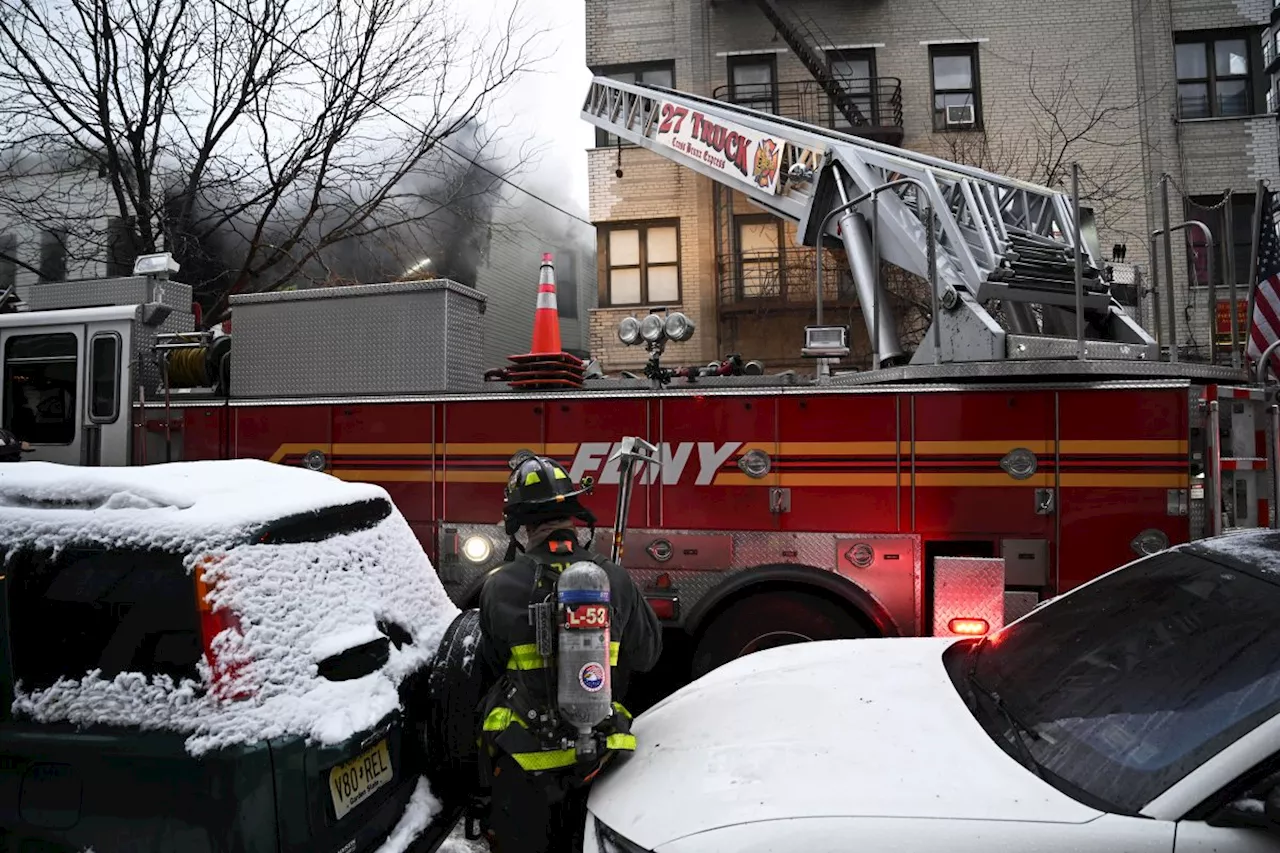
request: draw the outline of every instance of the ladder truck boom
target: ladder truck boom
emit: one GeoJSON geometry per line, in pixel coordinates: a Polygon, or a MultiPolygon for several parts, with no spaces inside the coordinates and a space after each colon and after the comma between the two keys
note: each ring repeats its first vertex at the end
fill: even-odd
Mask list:
{"type": "Polygon", "coordinates": [[[1110,295],[1103,266],[1081,234],[1069,195],[1057,190],[725,102],[664,88],[594,77],[582,109],[582,118],[627,142],[639,145],[743,193],[755,204],[798,225],[798,240],[805,246],[844,244],[862,305],[868,333],[878,361],[897,361],[902,353],[894,318],[879,282],[872,251],[869,218],[877,218],[876,252],[889,262],[934,283],[937,305],[931,330],[910,360],[914,364],[1074,356],[1082,344],[1094,358],[1159,360],[1157,343],[1110,295]],[[927,217],[932,223],[936,257],[935,276],[929,277],[927,217]],[[837,208],[874,191],[876,196],[831,217],[837,208]],[[1002,320],[987,310],[993,300],[1000,304],[1002,320]],[[1077,244],[1082,257],[1079,277],[1075,257],[1077,244]],[[1083,327],[1077,325],[1077,309],[1085,315],[1083,327]]]}

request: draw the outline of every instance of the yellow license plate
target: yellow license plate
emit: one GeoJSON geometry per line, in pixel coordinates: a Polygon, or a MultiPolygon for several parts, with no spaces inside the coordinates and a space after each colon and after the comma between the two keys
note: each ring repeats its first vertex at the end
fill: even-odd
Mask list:
{"type": "Polygon", "coordinates": [[[340,819],[371,796],[376,790],[390,782],[394,775],[385,738],[356,758],[332,768],[330,772],[330,789],[336,818],[340,819]]]}

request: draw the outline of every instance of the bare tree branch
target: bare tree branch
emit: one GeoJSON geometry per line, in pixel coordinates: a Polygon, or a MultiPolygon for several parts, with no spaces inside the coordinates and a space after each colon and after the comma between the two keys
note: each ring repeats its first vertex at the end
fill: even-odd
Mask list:
{"type": "Polygon", "coordinates": [[[394,232],[399,243],[426,240],[431,222],[454,204],[495,191],[492,182],[459,188],[457,179],[471,167],[449,151],[481,159],[494,140],[480,131],[494,97],[536,62],[537,33],[520,21],[518,6],[489,33],[476,34],[456,20],[442,0],[0,0],[0,216],[40,232],[57,226],[75,232],[68,243],[85,256],[102,256],[102,217],[124,220],[136,252],[172,251],[208,303],[212,321],[225,311],[229,294],[276,288],[297,279],[334,279],[330,249],[394,232]]]}

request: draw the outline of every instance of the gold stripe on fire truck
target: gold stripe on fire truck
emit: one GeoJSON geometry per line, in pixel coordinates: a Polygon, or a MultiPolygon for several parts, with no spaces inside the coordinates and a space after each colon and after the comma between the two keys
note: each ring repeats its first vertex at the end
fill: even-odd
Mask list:
{"type": "Polygon", "coordinates": [[[328,455],[363,456],[385,456],[397,454],[430,457],[439,453],[446,456],[508,456],[524,448],[536,453],[555,456],[571,456],[577,451],[578,443],[521,444],[507,443],[393,443],[287,443],[279,446],[268,461],[277,463],[291,455],[304,455],[313,450],[319,450],[328,455]]]}
{"type": "MultiPolygon", "coordinates": [[[[900,484],[899,475],[893,472],[875,473],[833,473],[817,472],[795,473],[781,473],[761,479],[753,479],[742,473],[725,472],[715,475],[712,486],[766,486],[809,487],[834,486],[895,487],[900,484]]],[[[901,478],[901,484],[907,485],[909,475],[903,474],[901,478]]]]}
{"type": "MultiPolygon", "coordinates": [[[[1061,439],[1059,443],[1058,451],[1065,455],[1185,455],[1188,443],[1184,440],[1083,440],[1061,439]]],[[[1042,456],[1053,454],[1053,440],[1039,439],[1031,441],[1001,440],[969,441],[915,441],[915,451],[917,455],[1002,455],[1016,448],[1025,448],[1042,456]]]]}
{"type": "MultiPolygon", "coordinates": [[[[850,487],[911,487],[912,477],[908,471],[898,475],[891,473],[785,473],[757,480],[742,474],[726,472],[715,476],[712,486],[850,487]]],[[[1070,488],[1188,488],[1188,475],[1173,473],[1143,473],[1107,472],[1103,473],[1063,473],[1060,478],[1060,486],[1070,488]]],[[[1024,480],[1014,480],[1003,472],[917,472],[914,481],[916,487],[1001,487],[1010,488],[1031,487],[1050,488],[1054,486],[1053,472],[1038,473],[1024,480]]]]}
{"type": "Polygon", "coordinates": [[[511,474],[508,470],[498,471],[460,471],[434,472],[429,469],[360,469],[336,468],[329,471],[332,476],[345,481],[370,482],[417,482],[426,483],[435,482],[458,483],[505,483],[511,474]]]}

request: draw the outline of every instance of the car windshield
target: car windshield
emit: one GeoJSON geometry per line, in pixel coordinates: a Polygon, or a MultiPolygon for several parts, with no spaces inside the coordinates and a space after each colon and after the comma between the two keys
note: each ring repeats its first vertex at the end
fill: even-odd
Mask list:
{"type": "Polygon", "coordinates": [[[1200,765],[1280,710],[1280,576],[1270,579],[1270,572],[1237,570],[1186,552],[1164,552],[1090,584],[1035,612],[976,646],[958,673],[973,696],[975,712],[989,731],[1002,733],[998,741],[1049,782],[1090,805],[1122,813],[1135,813],[1200,765]]]}

